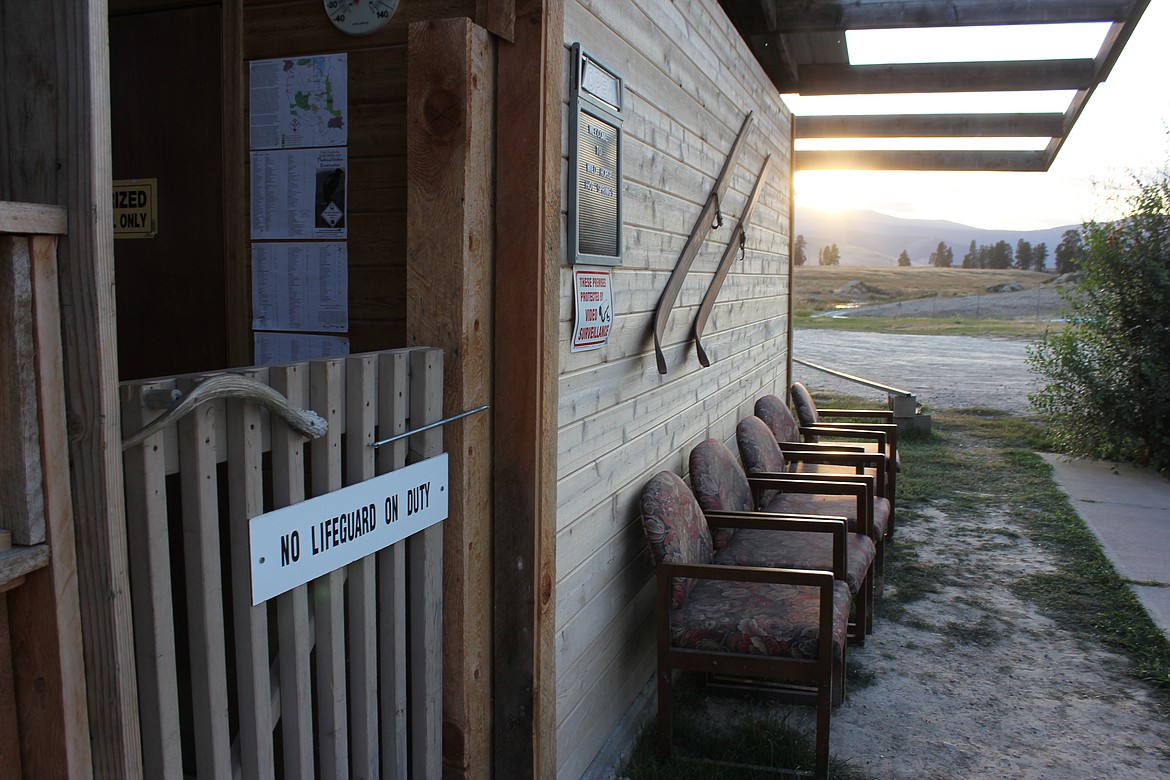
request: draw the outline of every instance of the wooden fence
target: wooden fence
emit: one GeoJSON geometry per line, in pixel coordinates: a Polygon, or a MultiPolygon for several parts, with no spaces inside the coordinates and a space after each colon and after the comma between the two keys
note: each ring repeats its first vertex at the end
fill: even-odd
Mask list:
{"type": "MultiPolygon", "coordinates": [[[[277,390],[295,407],[313,410],[329,423],[325,436],[309,441],[255,401],[229,399],[210,402],[124,452],[128,540],[145,777],[158,778],[438,778],[441,773],[441,639],[442,523],[254,607],[251,598],[248,523],[250,517],[340,489],[443,451],[438,428],[375,449],[374,441],[436,421],[441,416],[443,353],[437,349],[411,349],[237,371],[277,390]]],[[[159,416],[176,389],[185,393],[201,379],[198,375],[122,384],[121,397],[124,432],[129,435],[159,416]]]]}

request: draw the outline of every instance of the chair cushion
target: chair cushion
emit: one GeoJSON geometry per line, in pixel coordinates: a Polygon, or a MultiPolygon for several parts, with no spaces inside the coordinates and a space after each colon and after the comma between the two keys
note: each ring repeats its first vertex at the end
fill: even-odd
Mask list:
{"type": "MultiPolygon", "coordinates": [[[[715,554],[714,563],[722,565],[754,566],[831,571],[833,566],[832,551],[832,535],[827,533],[780,530],[740,529],[727,547],[715,554]]],[[[847,543],[846,581],[852,593],[857,594],[876,556],[876,548],[872,540],[861,534],[851,533],[846,535],[847,543]]]]}
{"type": "MultiPolygon", "coordinates": [[[[796,413],[802,426],[816,425],[820,420],[816,405],[810,393],[802,383],[794,382],[791,386],[791,394],[796,413]]],[[[810,435],[807,440],[814,442],[818,441],[817,437],[810,435]]]]}
{"type": "Polygon", "coordinates": [[[765,395],[757,400],[754,407],[755,416],[759,417],[768,426],[777,442],[800,442],[799,425],[783,400],[775,395],[765,395]]]}
{"type": "MultiPolygon", "coordinates": [[[[671,643],[675,647],[795,659],[818,659],[820,593],[817,587],[773,584],[701,580],[696,583],[683,607],[671,612],[671,643]]],[[[848,586],[837,580],[834,585],[834,607],[832,652],[835,662],[843,658],[850,596],[848,586]]]]}
{"type": "MultiPolygon", "coordinates": [[[[788,468],[782,451],[768,426],[759,417],[752,416],[742,419],[736,426],[736,440],[747,474],[764,473],[784,473],[788,468]]],[[[777,491],[773,490],[766,490],[759,493],[759,501],[762,506],[771,501],[777,491]]]]}
{"type": "MultiPolygon", "coordinates": [[[[778,493],[765,507],[765,511],[810,515],[834,515],[847,517],[850,532],[857,532],[857,502],[855,496],[842,496],[795,493],[778,493]]],[[[889,524],[890,508],[889,501],[883,497],[875,497],[873,511],[873,525],[871,537],[876,543],[884,537],[889,524]]]]}
{"type": "MultiPolygon", "coordinates": [[[[755,508],[751,488],[740,464],[728,447],[717,439],[709,439],[699,443],[691,452],[689,460],[690,476],[694,494],[703,511],[719,510],[740,512],[751,511],[755,508]]],[[[735,533],[735,529],[711,528],[714,550],[719,550],[726,546],[735,533]]]]}
{"type": "MultiPolygon", "coordinates": [[[[641,494],[642,521],[655,565],[663,562],[684,563],[711,563],[713,552],[710,534],[702,512],[689,488],[678,475],[665,471],[652,477],[644,487],[641,494]]],[[[690,578],[675,578],[672,584],[672,606],[677,609],[685,602],[694,580],[690,578]]]]}

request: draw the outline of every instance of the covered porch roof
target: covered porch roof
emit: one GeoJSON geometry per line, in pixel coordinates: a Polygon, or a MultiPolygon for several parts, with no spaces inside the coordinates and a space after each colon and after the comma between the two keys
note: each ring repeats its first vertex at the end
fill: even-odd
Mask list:
{"type": "Polygon", "coordinates": [[[1106,79],[1150,0],[791,0],[719,0],[776,87],[783,93],[816,96],[1016,92],[1049,92],[1072,95],[1063,111],[918,113],[799,115],[795,117],[795,139],[935,139],[1034,138],[1042,140],[1029,150],[970,148],[932,150],[927,148],[893,149],[797,150],[794,162],[795,169],[929,170],[938,171],[1047,171],[1097,86],[1106,79]],[[1096,56],[1038,59],[852,64],[846,31],[1068,24],[1108,23],[1096,56]]]}

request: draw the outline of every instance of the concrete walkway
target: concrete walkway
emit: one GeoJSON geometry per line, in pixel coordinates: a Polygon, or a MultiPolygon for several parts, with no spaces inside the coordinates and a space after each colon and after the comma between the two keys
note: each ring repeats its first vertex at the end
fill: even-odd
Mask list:
{"type": "Polygon", "coordinates": [[[1104,551],[1122,577],[1130,582],[1137,595],[1158,626],[1170,637],[1170,481],[1152,472],[1124,464],[1074,459],[1059,455],[1043,454],[1043,458],[1053,466],[1055,479],[1069,497],[1075,509],[1097,537],[1104,551]]]}

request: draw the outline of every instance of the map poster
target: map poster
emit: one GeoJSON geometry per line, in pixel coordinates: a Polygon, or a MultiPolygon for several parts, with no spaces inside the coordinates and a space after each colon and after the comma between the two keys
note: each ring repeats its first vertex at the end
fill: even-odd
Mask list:
{"type": "Polygon", "coordinates": [[[348,125],[347,54],[328,55],[253,61],[249,63],[249,94],[250,150],[262,149],[346,146],[348,125]]]}
{"type": "Polygon", "coordinates": [[[253,243],[252,250],[252,282],[253,330],[326,332],[348,332],[347,248],[345,242],[323,242],[285,243],[253,243]]]}
{"type": "Polygon", "coordinates": [[[258,240],[342,239],[347,237],[347,197],[348,157],[346,148],[251,151],[251,239],[258,240]]]}
{"type": "Polygon", "coordinates": [[[573,270],[575,316],[570,351],[578,352],[601,348],[607,344],[612,325],[613,311],[612,286],[612,272],[608,269],[591,269],[578,266],[573,270]]]}

